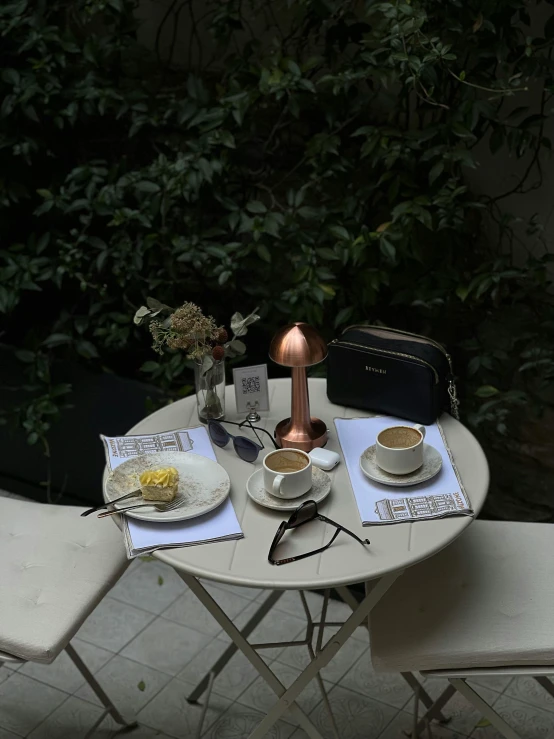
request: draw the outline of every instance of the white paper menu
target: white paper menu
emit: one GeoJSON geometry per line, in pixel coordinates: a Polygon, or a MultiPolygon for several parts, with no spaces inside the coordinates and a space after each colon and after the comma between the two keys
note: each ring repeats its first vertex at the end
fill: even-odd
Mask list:
{"type": "Polygon", "coordinates": [[[394,487],[369,480],[361,471],[359,461],[361,454],[374,443],[378,434],[387,427],[407,423],[400,419],[382,416],[373,418],[345,419],[335,418],[335,425],[363,525],[392,524],[404,521],[415,521],[457,515],[473,515],[471,504],[460,480],[438,423],[426,426],[425,442],[439,451],[442,457],[442,467],[438,475],[424,483],[406,487],[394,487]]]}
{"type": "MultiPolygon", "coordinates": [[[[173,523],[145,521],[122,516],[124,538],[129,559],[148,553],[160,548],[181,547],[241,538],[244,536],[229,496],[223,504],[213,511],[193,519],[173,523]]],[[[155,434],[132,436],[112,437],[100,436],[104,444],[108,467],[113,470],[129,457],[162,451],[180,451],[184,453],[194,453],[217,461],[206,429],[202,425],[194,428],[176,430],[155,434]]]]}

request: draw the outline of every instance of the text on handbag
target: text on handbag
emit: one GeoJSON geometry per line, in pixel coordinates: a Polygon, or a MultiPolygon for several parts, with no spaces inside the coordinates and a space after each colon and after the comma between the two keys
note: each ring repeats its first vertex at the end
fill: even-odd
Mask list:
{"type": "Polygon", "coordinates": [[[366,365],[364,370],[378,374],[387,374],[387,370],[385,369],[374,368],[374,367],[366,365]]]}

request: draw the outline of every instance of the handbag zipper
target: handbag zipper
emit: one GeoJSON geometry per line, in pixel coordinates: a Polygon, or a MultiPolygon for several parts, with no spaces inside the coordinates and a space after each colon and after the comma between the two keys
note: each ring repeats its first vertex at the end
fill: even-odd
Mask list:
{"type": "Polygon", "coordinates": [[[451,358],[443,346],[439,343],[428,337],[418,334],[397,329],[369,324],[355,324],[344,329],[343,333],[351,329],[356,329],[373,328],[394,333],[401,334],[407,336],[413,336],[422,339],[438,348],[445,356],[451,365],[451,358]]]}
{"type": "Polygon", "coordinates": [[[335,339],[329,343],[332,344],[338,344],[349,345],[363,350],[369,353],[376,352],[406,358],[413,360],[430,368],[434,374],[435,380],[435,384],[439,384],[439,378],[437,370],[429,362],[414,355],[375,347],[368,348],[367,346],[361,345],[353,342],[341,340],[339,341],[335,339]]]}

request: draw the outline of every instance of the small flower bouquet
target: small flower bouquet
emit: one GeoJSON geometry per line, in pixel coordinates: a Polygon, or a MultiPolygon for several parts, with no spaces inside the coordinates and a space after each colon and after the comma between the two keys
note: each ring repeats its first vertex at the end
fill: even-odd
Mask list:
{"type": "Polygon", "coordinates": [[[260,319],[255,310],[244,318],[239,312],[234,313],[230,320],[231,339],[223,326],[218,326],[212,316],[206,316],[196,304],[187,301],[180,308],[174,309],[153,298],[147,298],[147,306],[141,306],[135,314],[134,323],[138,325],[148,323],[153,339],[153,349],[162,355],[165,348],[184,351],[187,358],[195,361],[195,377],[199,419],[203,421],[222,418],[225,411],[225,358],[239,356],[246,351],[245,343],[239,339],[248,332],[248,326],[260,319]]]}

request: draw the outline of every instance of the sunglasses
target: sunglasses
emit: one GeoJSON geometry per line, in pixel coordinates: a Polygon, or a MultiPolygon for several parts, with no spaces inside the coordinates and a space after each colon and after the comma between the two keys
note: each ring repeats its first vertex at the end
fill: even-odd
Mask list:
{"type": "Polygon", "coordinates": [[[270,548],[268,556],[268,561],[274,565],[280,565],[296,561],[316,554],[322,552],[331,546],[342,530],[363,545],[371,543],[368,539],[362,540],[352,532],[344,527],[319,513],[315,501],[310,500],[305,502],[301,505],[293,512],[288,521],[281,522],[270,548]],[[287,530],[295,529],[316,519],[332,525],[337,528],[331,539],[326,545],[315,550],[289,558],[278,560],[273,558],[275,550],[281,541],[284,535],[287,530]]]}
{"type": "Polygon", "coordinates": [[[226,424],[231,424],[240,428],[247,424],[257,437],[259,444],[246,437],[234,435],[230,433],[223,427],[222,422],[213,420],[208,420],[208,431],[212,442],[220,448],[225,447],[232,439],[235,452],[242,460],[252,463],[257,459],[260,451],[265,448],[263,443],[256,431],[260,431],[268,435],[275,448],[279,449],[278,445],[268,431],[259,427],[255,427],[247,419],[240,423],[225,421],[226,424]]]}

